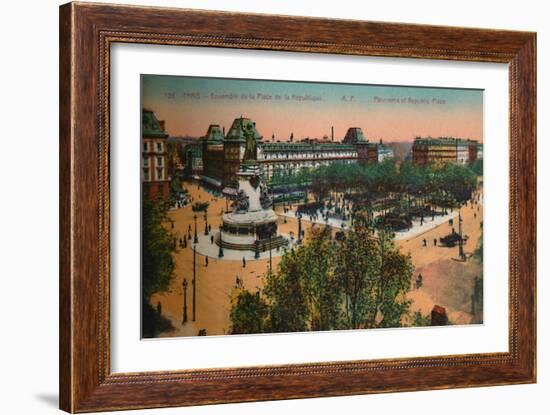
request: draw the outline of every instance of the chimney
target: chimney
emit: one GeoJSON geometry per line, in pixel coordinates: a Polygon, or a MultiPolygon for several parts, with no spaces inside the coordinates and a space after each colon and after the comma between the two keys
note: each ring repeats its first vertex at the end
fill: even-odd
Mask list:
{"type": "Polygon", "coordinates": [[[225,126],[223,126],[222,129],[223,136],[225,137],[225,126]]]}
{"type": "Polygon", "coordinates": [[[290,138],[290,142],[293,142],[293,138],[294,138],[293,134],[291,131],[290,138]]]}
{"type": "Polygon", "coordinates": [[[334,126],[331,126],[331,141],[334,141],[334,126]]]}

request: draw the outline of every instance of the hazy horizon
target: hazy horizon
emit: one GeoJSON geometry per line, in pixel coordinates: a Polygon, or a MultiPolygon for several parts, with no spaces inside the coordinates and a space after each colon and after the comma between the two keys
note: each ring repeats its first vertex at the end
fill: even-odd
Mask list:
{"type": "Polygon", "coordinates": [[[330,137],[333,125],[335,141],[340,141],[349,127],[360,127],[368,140],[375,141],[408,142],[419,136],[450,136],[483,141],[483,90],[400,86],[343,84],[283,81],[214,78],[155,75],[142,75],[142,106],[154,111],[158,119],[165,120],[167,132],[172,136],[202,137],[210,124],[218,124],[228,130],[234,119],[243,116],[253,119],[260,134],[269,141],[274,133],[276,140],[286,141],[293,132],[294,139],[330,137]]]}

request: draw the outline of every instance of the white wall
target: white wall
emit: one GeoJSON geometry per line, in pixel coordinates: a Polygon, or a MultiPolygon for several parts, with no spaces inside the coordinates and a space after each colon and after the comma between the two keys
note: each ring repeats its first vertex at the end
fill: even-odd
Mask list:
{"type": "MultiPolygon", "coordinates": [[[[2,124],[3,142],[18,153],[4,152],[0,166],[3,182],[0,210],[1,309],[2,337],[0,360],[2,392],[0,412],[8,414],[29,413],[36,414],[57,413],[57,278],[58,140],[58,96],[58,0],[28,0],[3,3],[1,84],[0,100],[3,116],[2,124]]],[[[550,311],[548,302],[541,301],[550,286],[545,278],[549,270],[548,252],[550,248],[548,237],[539,237],[539,335],[539,384],[531,385],[301,400],[133,412],[167,414],[212,414],[347,413],[465,414],[490,413],[506,414],[529,413],[547,413],[549,404],[550,374],[548,330],[550,311]]],[[[543,83],[543,70],[550,62],[548,14],[544,9],[545,2],[532,0],[489,2],[465,0],[449,3],[438,1],[413,1],[359,2],[351,0],[329,1],[266,0],[253,2],[244,0],[143,1],[133,0],[133,4],[162,5],[239,11],[437,24],[537,31],[539,56],[538,73],[538,113],[548,114],[549,87],[543,83]]],[[[550,145],[547,139],[539,141],[539,212],[549,212],[550,203],[543,200],[542,183],[550,179],[548,157],[550,145]]],[[[548,118],[538,116],[538,137],[549,138],[548,118]]],[[[550,231],[548,217],[538,217],[539,233],[550,231]]]]}

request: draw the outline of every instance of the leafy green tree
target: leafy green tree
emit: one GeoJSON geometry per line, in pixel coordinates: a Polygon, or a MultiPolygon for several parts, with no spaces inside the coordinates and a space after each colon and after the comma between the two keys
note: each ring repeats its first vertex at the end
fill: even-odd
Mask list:
{"type": "Polygon", "coordinates": [[[146,298],[157,292],[166,291],[169,287],[172,280],[175,266],[172,254],[174,250],[173,235],[163,224],[168,222],[167,211],[165,205],[144,197],[142,207],[142,283],[143,293],[146,298]]]}
{"type": "Polygon", "coordinates": [[[162,225],[169,221],[166,212],[166,204],[144,197],[142,208],[142,336],[147,337],[155,337],[159,332],[173,329],[170,321],[163,317],[159,309],[155,310],[150,303],[150,298],[154,293],[166,291],[172,282],[175,265],[172,256],[174,250],[173,235],[162,225]]]}
{"type": "Polygon", "coordinates": [[[232,295],[232,302],[230,314],[231,324],[231,334],[250,334],[267,332],[266,328],[268,324],[268,306],[258,290],[255,294],[240,287],[236,287],[232,295]]]}
{"type": "Polygon", "coordinates": [[[336,280],[334,276],[334,245],[331,240],[331,231],[328,227],[312,229],[309,242],[298,248],[296,258],[301,266],[301,278],[308,312],[307,325],[310,330],[330,330],[336,328],[339,320],[339,295],[336,280]]]}
{"type": "Polygon", "coordinates": [[[368,216],[360,211],[356,216],[353,227],[347,234],[338,250],[336,274],[340,285],[345,295],[345,307],[347,327],[352,329],[382,327],[397,327],[401,325],[401,317],[408,311],[409,303],[405,298],[405,294],[409,290],[411,277],[413,268],[411,258],[400,253],[393,240],[392,236],[386,231],[379,231],[377,236],[368,226],[368,216]]]}

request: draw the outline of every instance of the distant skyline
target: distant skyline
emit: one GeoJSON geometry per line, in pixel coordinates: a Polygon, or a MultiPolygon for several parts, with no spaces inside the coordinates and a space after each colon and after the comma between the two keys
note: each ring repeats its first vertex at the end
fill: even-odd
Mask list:
{"type": "Polygon", "coordinates": [[[205,134],[210,124],[218,124],[228,130],[235,118],[242,116],[254,119],[258,130],[265,140],[270,140],[273,133],[277,140],[286,141],[293,132],[294,139],[330,137],[332,125],[335,131],[335,140],[341,140],[349,127],[360,127],[369,140],[410,141],[417,136],[450,136],[483,141],[483,90],[399,86],[342,84],[175,76],[155,75],[142,75],[142,106],[154,111],[158,119],[165,120],[167,132],[172,136],[186,136],[199,137],[205,134]]]}

